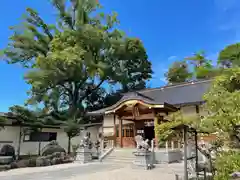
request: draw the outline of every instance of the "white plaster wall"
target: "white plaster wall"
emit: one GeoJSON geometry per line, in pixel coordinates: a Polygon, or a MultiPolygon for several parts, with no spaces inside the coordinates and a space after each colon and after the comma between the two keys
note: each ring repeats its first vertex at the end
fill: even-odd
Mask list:
{"type": "MultiPolygon", "coordinates": [[[[17,151],[19,138],[19,133],[20,129],[21,128],[17,127],[6,126],[5,128],[0,131],[0,147],[0,149],[3,145],[8,144],[12,145],[15,149],[15,151],[17,151]],[[12,141],[12,143],[1,143],[4,141],[12,141]]],[[[95,127],[90,127],[83,131],[81,131],[80,135],[76,137],[72,138],[71,143],[73,145],[79,144],[81,139],[84,137],[86,131],[91,133],[91,139],[94,143],[98,139],[99,131],[99,127],[97,126],[93,126],[95,127]]],[[[45,132],[56,132],[57,134],[57,142],[66,150],[67,150],[68,144],[68,138],[66,134],[63,129],[62,129],[43,128],[42,131],[45,132]]],[[[22,139],[20,153],[21,155],[34,154],[38,154],[39,142],[23,142],[23,140],[22,139]]],[[[41,142],[41,149],[46,145],[50,142],[41,142]]]]}
{"type": "MultiPolygon", "coordinates": [[[[113,115],[105,115],[103,121],[103,127],[110,127],[114,126],[114,119],[113,115]]],[[[117,119],[116,120],[117,122],[117,119]]]]}
{"type": "MultiPolygon", "coordinates": [[[[114,116],[112,115],[106,115],[105,117],[104,115],[103,126],[103,127],[107,127],[114,126],[114,116]]],[[[123,119],[122,123],[125,124],[134,123],[131,121],[125,120],[123,119]]],[[[120,118],[116,117],[116,125],[120,124],[119,123],[119,119],[120,118]]]]}
{"type": "Polygon", "coordinates": [[[0,130],[0,148],[2,148],[5,144],[9,144],[13,146],[15,149],[15,151],[18,144],[18,140],[20,129],[19,127],[5,126],[4,128],[0,130]],[[4,143],[4,141],[9,141],[7,142],[9,143],[4,143]],[[8,142],[12,142],[13,143],[10,143],[8,142]]]}
{"type": "MultiPolygon", "coordinates": [[[[181,109],[183,113],[183,114],[188,115],[194,115],[196,112],[196,107],[194,106],[184,106],[186,107],[181,107],[181,109]]],[[[204,107],[204,105],[199,105],[199,114],[202,116],[206,116],[208,114],[204,107]]]]}
{"type": "Polygon", "coordinates": [[[193,106],[187,106],[181,107],[181,110],[184,115],[195,115],[196,113],[196,106],[195,105],[193,106]]]}
{"type": "Polygon", "coordinates": [[[112,127],[104,127],[103,130],[103,135],[106,136],[113,136],[114,134],[114,128],[112,127]]]}
{"type": "Polygon", "coordinates": [[[90,127],[85,130],[82,130],[80,133],[80,135],[73,138],[72,139],[71,141],[72,145],[76,145],[80,143],[81,139],[85,136],[86,132],[90,132],[91,136],[90,138],[93,143],[94,143],[100,138],[98,138],[99,136],[99,132],[100,134],[101,130],[99,126],[92,126],[94,127],[90,127]]]}
{"type": "MultiPolygon", "coordinates": [[[[106,115],[105,117],[104,115],[103,126],[103,132],[104,136],[112,136],[114,133],[114,116],[112,115],[106,115]]],[[[124,120],[122,122],[123,126],[124,124],[128,124],[133,123],[132,121],[124,120]]],[[[116,117],[116,125],[120,124],[119,123],[119,118],[116,117]]]]}
{"type": "Polygon", "coordinates": [[[208,114],[208,113],[204,107],[204,105],[200,105],[202,106],[199,106],[199,112],[201,116],[207,116],[208,114]]]}

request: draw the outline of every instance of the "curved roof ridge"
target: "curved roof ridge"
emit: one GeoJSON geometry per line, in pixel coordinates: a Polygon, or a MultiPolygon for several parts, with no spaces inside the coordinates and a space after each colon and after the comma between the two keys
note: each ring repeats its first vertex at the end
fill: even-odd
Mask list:
{"type": "Polygon", "coordinates": [[[141,96],[145,98],[153,101],[154,99],[141,93],[136,91],[137,95],[141,96]]]}
{"type": "Polygon", "coordinates": [[[174,88],[179,87],[192,85],[202,83],[209,82],[213,80],[214,79],[204,79],[206,80],[202,80],[192,81],[180,83],[169,85],[167,85],[155,88],[144,89],[139,91],[139,93],[140,93],[144,92],[142,93],[158,90],[168,88],[174,88]]]}

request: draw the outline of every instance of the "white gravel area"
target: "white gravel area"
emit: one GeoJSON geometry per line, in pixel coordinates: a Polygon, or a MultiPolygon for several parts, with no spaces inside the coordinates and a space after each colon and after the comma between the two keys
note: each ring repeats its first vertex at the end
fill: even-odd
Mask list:
{"type": "Polygon", "coordinates": [[[47,172],[59,170],[60,172],[60,170],[74,167],[83,166],[88,166],[92,164],[95,164],[93,163],[86,164],[74,163],[68,163],[66,164],[61,164],[52,166],[38,167],[28,167],[24,168],[14,169],[7,171],[0,172],[0,178],[1,176],[12,175],[19,175],[31,173],[43,172],[47,172]]]}
{"type": "Polygon", "coordinates": [[[128,164],[122,164],[102,163],[96,162],[94,163],[85,164],[75,163],[58,165],[46,167],[28,168],[17,169],[0,173],[0,179],[3,180],[47,180],[56,180],[54,179],[61,180],[99,180],[175,180],[175,174],[182,170],[182,164],[165,164],[156,166],[153,170],[145,170],[140,168],[134,168],[128,164]]]}
{"type": "Polygon", "coordinates": [[[89,175],[79,176],[74,176],[68,179],[71,180],[78,180],[82,179],[87,180],[130,180],[175,180],[175,175],[172,173],[167,172],[165,173],[162,171],[158,171],[158,168],[151,170],[132,169],[129,167],[125,167],[127,168],[123,168],[115,170],[104,172],[99,172],[93,173],[89,175]]]}

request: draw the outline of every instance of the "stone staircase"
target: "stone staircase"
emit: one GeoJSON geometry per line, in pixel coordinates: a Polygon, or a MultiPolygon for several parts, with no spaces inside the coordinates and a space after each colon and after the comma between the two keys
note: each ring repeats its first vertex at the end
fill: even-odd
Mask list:
{"type": "Polygon", "coordinates": [[[116,163],[125,163],[130,164],[134,161],[134,157],[133,153],[135,150],[135,149],[119,148],[114,148],[111,153],[106,156],[103,161],[103,162],[116,163]]]}

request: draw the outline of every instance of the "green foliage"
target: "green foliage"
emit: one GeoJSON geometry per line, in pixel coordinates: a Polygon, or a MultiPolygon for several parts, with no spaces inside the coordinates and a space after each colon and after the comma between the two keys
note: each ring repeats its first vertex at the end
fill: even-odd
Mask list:
{"type": "Polygon", "coordinates": [[[165,76],[170,83],[176,83],[185,82],[191,80],[210,79],[217,76],[217,75],[221,74],[222,70],[222,68],[216,67],[214,67],[211,60],[207,59],[206,55],[203,50],[199,52],[192,54],[194,55],[184,59],[184,61],[178,61],[174,62],[165,75],[165,76]]]}
{"type": "Polygon", "coordinates": [[[234,66],[240,66],[240,43],[235,43],[237,44],[232,44],[226,47],[219,53],[218,62],[220,64],[224,67],[228,67],[227,68],[234,66]]]}
{"type": "Polygon", "coordinates": [[[196,79],[200,80],[201,79],[210,79],[215,77],[221,74],[223,70],[222,68],[214,67],[210,61],[208,62],[207,62],[203,65],[195,68],[195,71],[196,79]]]}
{"type": "Polygon", "coordinates": [[[231,179],[229,175],[235,172],[239,172],[240,168],[240,154],[239,152],[231,151],[229,152],[223,152],[218,156],[215,165],[215,167],[217,171],[216,177],[215,175],[214,180],[224,180],[231,179]]]}
{"type": "Polygon", "coordinates": [[[185,58],[186,61],[193,65],[193,73],[192,71],[193,77],[191,78],[196,79],[208,79],[212,78],[216,76],[220,73],[220,69],[218,67],[214,67],[212,63],[212,61],[207,58],[205,52],[203,51],[198,52],[193,54],[195,55],[185,58]]]}
{"type": "Polygon", "coordinates": [[[188,68],[188,64],[186,62],[182,61],[177,61],[173,63],[166,74],[165,75],[165,76],[168,81],[168,82],[172,83],[176,83],[185,82],[189,79],[190,79],[192,75],[189,71],[188,68]]]}
{"type": "Polygon", "coordinates": [[[187,115],[189,116],[184,115],[181,111],[177,111],[177,112],[170,114],[167,118],[169,121],[158,124],[155,121],[155,132],[157,136],[159,146],[160,144],[161,146],[163,142],[176,136],[181,134],[182,130],[178,131],[179,130],[174,130],[174,128],[179,126],[184,125],[191,127],[198,130],[200,132],[204,131],[203,130],[200,125],[201,124],[201,120],[199,116],[197,115],[187,115]]]}
{"type": "Polygon", "coordinates": [[[106,93],[101,87],[103,83],[107,83],[115,85],[120,83],[124,91],[128,91],[132,89],[137,89],[145,87],[145,81],[150,78],[152,73],[150,60],[149,62],[143,43],[139,39],[126,36],[123,32],[116,28],[119,23],[116,13],[106,14],[100,12],[101,5],[94,0],[77,0],[73,1],[59,0],[52,0],[51,3],[56,8],[58,16],[58,21],[57,25],[51,25],[46,23],[37,12],[30,8],[27,9],[27,14],[21,25],[13,28],[13,34],[10,38],[8,46],[4,51],[5,58],[10,63],[19,63],[30,69],[25,75],[26,82],[31,86],[29,93],[28,105],[44,104],[46,113],[54,112],[58,113],[62,111],[68,110],[69,119],[73,119],[77,117],[82,117],[87,110],[92,110],[100,108],[106,93]],[[70,11],[68,4],[70,5],[70,11]]]}
{"type": "Polygon", "coordinates": [[[188,57],[185,58],[185,60],[190,61],[190,62],[194,67],[198,67],[202,66],[207,62],[205,53],[204,51],[201,51],[194,53],[192,56],[188,57]]]}
{"type": "Polygon", "coordinates": [[[229,68],[231,69],[226,69],[222,75],[217,77],[213,83],[208,93],[205,94],[204,98],[206,101],[205,108],[208,112],[208,116],[206,116],[203,122],[209,127],[223,136],[229,140],[229,138],[234,137],[239,143],[240,141],[239,131],[240,119],[239,109],[240,107],[240,93],[239,89],[240,85],[240,68],[229,68]]]}
{"type": "Polygon", "coordinates": [[[67,133],[68,137],[72,138],[73,137],[78,136],[80,133],[80,128],[78,123],[76,122],[72,122],[74,121],[70,120],[68,121],[67,121],[65,125],[66,125],[64,129],[65,132],[67,133]]]}
{"type": "Polygon", "coordinates": [[[6,121],[6,119],[5,115],[1,116],[0,114],[0,132],[4,127],[4,125],[6,121]]]}
{"type": "Polygon", "coordinates": [[[18,124],[23,126],[26,125],[30,125],[32,130],[34,131],[38,131],[39,129],[40,128],[45,126],[43,125],[48,125],[61,124],[62,122],[63,121],[53,120],[52,118],[50,119],[46,113],[42,110],[41,109],[37,110],[29,110],[28,108],[16,105],[9,108],[10,112],[8,115],[16,119],[18,124]]]}

